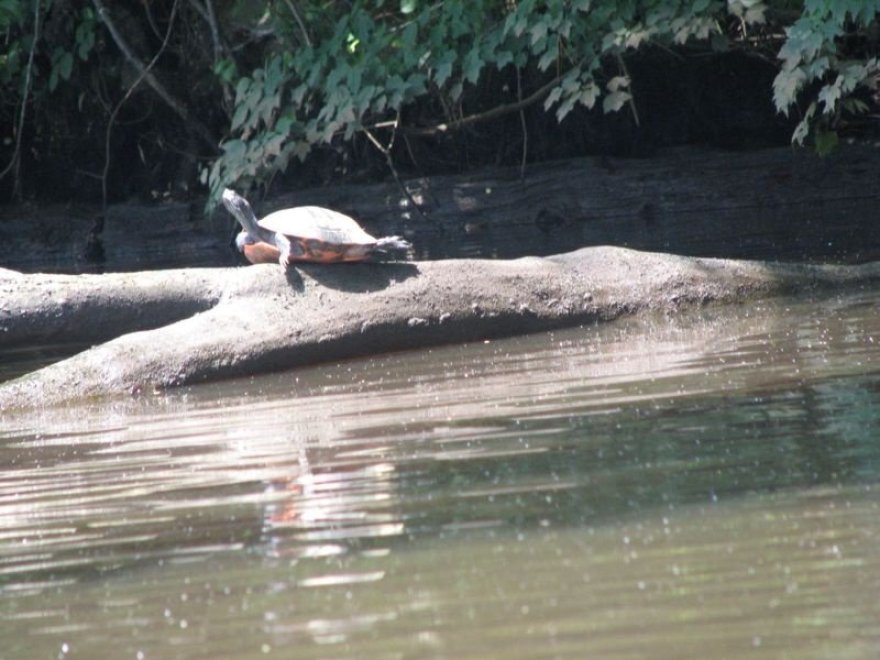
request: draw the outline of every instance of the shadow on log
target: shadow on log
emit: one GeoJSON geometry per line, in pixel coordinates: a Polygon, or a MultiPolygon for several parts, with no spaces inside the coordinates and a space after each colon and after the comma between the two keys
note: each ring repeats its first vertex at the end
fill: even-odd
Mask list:
{"type": "Polygon", "coordinates": [[[228,269],[173,270],[142,273],[73,276],[0,274],[0,349],[34,341],[110,341],[0,386],[0,410],[52,405],[89,397],[148,394],[171,387],[411,348],[505,336],[606,321],[647,310],[670,312],[711,303],[735,303],[765,296],[831,287],[864,285],[880,280],[880,261],[858,266],[799,265],[682,257],[609,247],[594,247],[549,257],[529,257],[512,260],[452,260],[395,264],[305,265],[284,273],[275,265],[228,269]]]}

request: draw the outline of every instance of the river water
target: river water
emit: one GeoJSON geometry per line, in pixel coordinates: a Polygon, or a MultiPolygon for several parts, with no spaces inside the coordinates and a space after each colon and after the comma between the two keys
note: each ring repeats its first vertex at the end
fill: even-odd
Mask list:
{"type": "MultiPolygon", "coordinates": [[[[786,299],[516,338],[397,354],[187,389],[156,398],[126,399],[2,417],[0,421],[0,654],[1,658],[546,658],[669,658],[702,657],[877,658],[880,646],[880,290],[814,299],[786,299]]],[[[5,355],[6,375],[58,356],[55,348],[41,354],[5,355]]]]}

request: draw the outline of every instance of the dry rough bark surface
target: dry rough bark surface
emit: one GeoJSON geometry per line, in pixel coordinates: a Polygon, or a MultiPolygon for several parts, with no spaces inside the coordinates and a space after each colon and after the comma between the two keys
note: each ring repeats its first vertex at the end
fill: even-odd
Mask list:
{"type": "Polygon", "coordinates": [[[0,349],[33,342],[104,341],[86,351],[0,386],[0,410],[56,405],[69,401],[116,395],[148,395],[166,388],[396,350],[497,337],[605,321],[649,310],[671,313],[712,303],[738,303],[765,296],[826,288],[865,286],[880,281],[880,261],[856,266],[790,264],[683,257],[612,247],[592,247],[554,256],[498,260],[464,259],[389,264],[303,265],[284,273],[277,265],[72,276],[0,272],[0,349]]]}

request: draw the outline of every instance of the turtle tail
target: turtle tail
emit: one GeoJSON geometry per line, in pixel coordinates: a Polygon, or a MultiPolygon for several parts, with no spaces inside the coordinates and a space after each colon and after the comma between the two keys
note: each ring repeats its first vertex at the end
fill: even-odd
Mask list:
{"type": "Polygon", "coordinates": [[[410,242],[398,236],[381,237],[377,240],[371,255],[372,260],[403,260],[410,259],[413,255],[413,248],[410,242]]]}

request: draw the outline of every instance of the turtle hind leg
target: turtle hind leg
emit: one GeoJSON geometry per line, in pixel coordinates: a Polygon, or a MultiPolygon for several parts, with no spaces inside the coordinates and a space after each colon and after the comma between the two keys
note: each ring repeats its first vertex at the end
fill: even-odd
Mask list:
{"type": "Polygon", "coordinates": [[[413,248],[410,242],[398,236],[390,236],[377,239],[370,258],[377,261],[401,259],[405,260],[410,259],[413,255],[413,248]]]}

